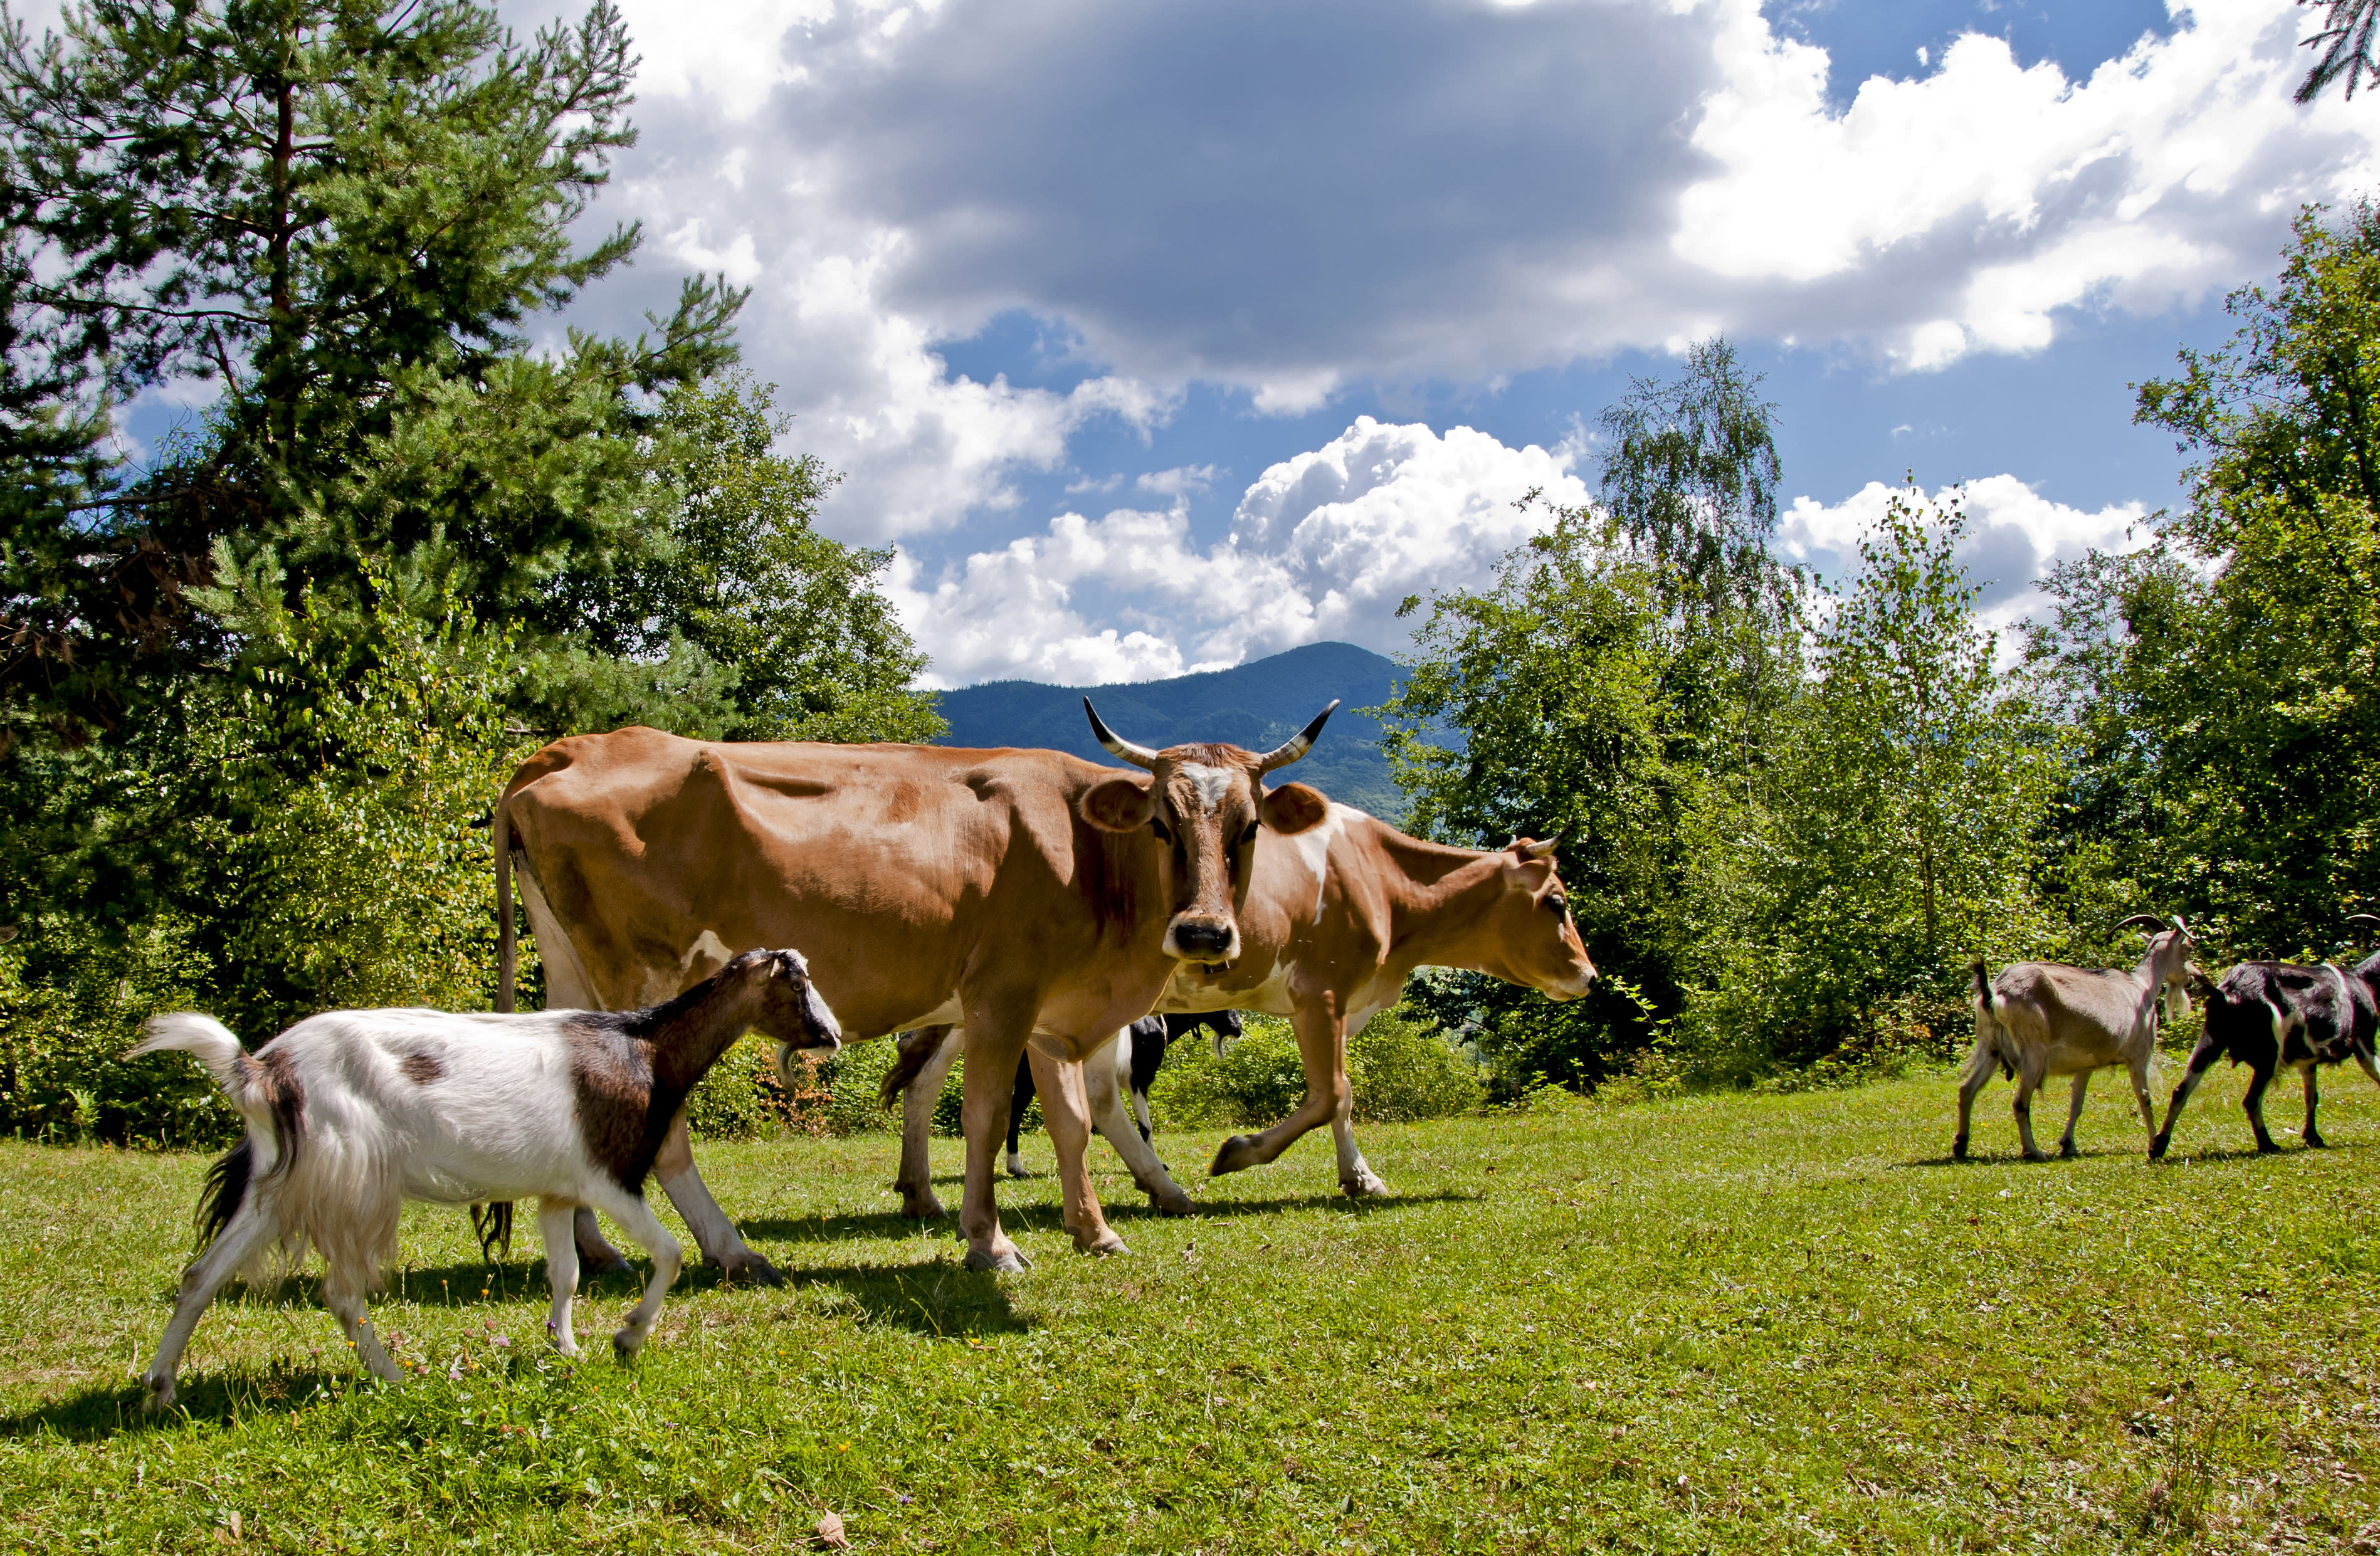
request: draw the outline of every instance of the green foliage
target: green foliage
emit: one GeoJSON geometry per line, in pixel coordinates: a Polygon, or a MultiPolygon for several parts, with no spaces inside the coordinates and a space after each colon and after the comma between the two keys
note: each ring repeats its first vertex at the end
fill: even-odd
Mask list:
{"type": "MultiPolygon", "coordinates": [[[[1245,1016],[1245,1034],[1219,1060],[1203,1037],[1173,1043],[1150,1089],[1151,1117],[1161,1129],[1269,1125],[1293,1112],[1305,1097],[1305,1073],[1294,1036],[1286,1019],[1260,1015],[1245,1016]]],[[[1347,1058],[1355,1118],[1364,1122],[1404,1122],[1456,1115],[1483,1103],[1486,1086],[1474,1064],[1450,1046],[1428,1015],[1408,1002],[1377,1015],[1347,1039],[1347,1058]]]]}
{"type": "Polygon", "coordinates": [[[2058,611],[2029,646],[2043,700],[2058,708],[2069,733],[2068,784],[2056,834],[2058,876],[2080,894],[2114,881],[2103,906],[2191,914],[2230,955],[2320,955],[2341,945],[2344,915],[2380,905],[2380,209],[2365,201],[2333,218],[2309,209],[2276,285],[2244,288],[2228,300],[2242,327],[2222,349],[2181,352],[2181,376],[2140,386],[2139,419],[2168,429],[2192,456],[2189,507],[2162,520],[2159,542],[2127,555],[2094,555],[2060,568],[2049,582],[2058,611]]]}

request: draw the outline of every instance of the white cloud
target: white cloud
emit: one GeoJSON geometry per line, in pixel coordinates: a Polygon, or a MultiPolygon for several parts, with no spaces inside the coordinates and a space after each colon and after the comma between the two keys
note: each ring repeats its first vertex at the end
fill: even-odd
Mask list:
{"type": "Polygon", "coordinates": [[[1395,619],[1396,607],[1409,594],[1486,585],[1502,555],[1547,523],[1546,508],[1513,505],[1532,487],[1556,504],[1577,504],[1588,495],[1564,456],[1534,445],[1515,450],[1474,429],[1386,425],[1364,417],[1329,444],[1272,467],[1246,490],[1225,538],[1203,550],[1192,540],[1186,513],[1116,509],[1097,521],[1071,512],[997,550],[978,552],[931,579],[905,554],[894,568],[892,597],[933,661],[936,685],[1015,677],[1083,685],[1157,677],[1226,666],[1315,640],[1350,640],[1387,651],[1403,646],[1412,624],[1395,619]]]}
{"type": "MultiPolygon", "coordinates": [[[[2086,512],[2046,498],[2014,475],[2005,474],[1920,494],[1920,501],[1941,508],[1958,501],[1968,519],[1967,534],[1957,554],[1978,589],[1978,615],[1988,627],[2000,630],[2036,614],[2049,602],[2033,585],[2055,563],[2074,559],[2089,550],[2120,550],[2145,537],[2146,505],[2135,501],[2086,512]]],[[[1873,482],[1841,502],[1828,506],[1807,496],[1797,498],[1779,524],[1778,551],[1789,560],[1804,565],[1839,588],[1847,584],[1859,567],[1858,541],[1881,517],[1894,495],[1907,496],[1907,490],[1873,482]]]]}

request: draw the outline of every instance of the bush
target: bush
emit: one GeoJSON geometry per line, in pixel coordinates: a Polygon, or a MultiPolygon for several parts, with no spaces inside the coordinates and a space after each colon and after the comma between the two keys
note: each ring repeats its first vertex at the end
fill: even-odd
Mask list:
{"type": "Polygon", "coordinates": [[[200,1068],[181,1054],[152,1054],[127,1063],[120,1056],[138,1039],[140,1024],[154,1011],[200,1007],[192,991],[207,983],[207,960],[189,947],[188,925],[164,916],[110,945],[74,923],[38,919],[22,940],[0,948],[0,1124],[21,1137],[59,1142],[96,1139],[151,1146],[221,1146],[237,1138],[239,1119],[200,1068]],[[27,961],[35,955],[64,975],[30,982],[27,961]]]}
{"type": "MultiPolygon", "coordinates": [[[[1151,1116],[1162,1128],[1266,1125],[1288,1116],[1305,1097],[1304,1067],[1288,1021],[1255,1014],[1246,1017],[1246,1035],[1219,1061],[1203,1041],[1175,1044],[1151,1089],[1151,1116]]],[[[1360,1122],[1402,1122],[1441,1117],[1465,1112],[1486,1101],[1487,1087],[1476,1066],[1451,1046],[1426,1015],[1407,1003],[1377,1015],[1347,1043],[1354,1116],[1360,1122]]]]}

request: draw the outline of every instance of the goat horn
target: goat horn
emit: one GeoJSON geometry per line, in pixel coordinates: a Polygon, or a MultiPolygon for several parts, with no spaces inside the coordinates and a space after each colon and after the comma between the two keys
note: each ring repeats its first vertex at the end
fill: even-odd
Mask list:
{"type": "Polygon", "coordinates": [[[1098,714],[1089,699],[1086,696],[1083,700],[1092,731],[1099,742],[1108,752],[1132,764],[1154,772],[1160,755],[1156,750],[1123,740],[1112,733],[1098,714]]]}
{"type": "Polygon", "coordinates": [[[2348,916],[2345,922],[2350,925],[2364,925],[2380,927],[2380,916],[2358,913],[2348,916]]]}
{"type": "Polygon", "coordinates": [[[1293,762],[1305,755],[1320,734],[1329,717],[1341,704],[1339,699],[1333,699],[1297,735],[1260,758],[1257,769],[1257,774],[1263,774],[1293,762]]]}
{"type": "Polygon", "coordinates": [[[2142,925],[2146,925],[2161,931],[2170,930],[2173,926],[2164,919],[2153,914],[2142,913],[2131,916],[2120,921],[2116,927],[2119,929],[2142,925]]]}

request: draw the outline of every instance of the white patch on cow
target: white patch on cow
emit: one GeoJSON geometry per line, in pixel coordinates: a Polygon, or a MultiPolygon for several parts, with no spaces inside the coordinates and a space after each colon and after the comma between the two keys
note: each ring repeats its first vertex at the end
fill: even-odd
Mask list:
{"type": "Polygon", "coordinates": [[[1179,770],[1189,782],[1203,809],[1210,811],[1220,808],[1229,795],[1232,785],[1232,774],[1224,770],[1201,764],[1184,763],[1179,770]]]}
{"type": "Polygon", "coordinates": [[[1330,846],[1342,833],[1351,820],[1367,819],[1366,814],[1354,808],[1332,802],[1329,807],[1325,820],[1314,827],[1288,837],[1301,860],[1316,879],[1316,893],[1312,918],[1319,922],[1328,877],[1330,846]]]}
{"type": "Polygon", "coordinates": [[[698,958],[709,958],[711,964],[698,976],[707,978],[731,960],[734,954],[713,930],[707,929],[702,931],[681,957],[679,966],[681,977],[694,971],[698,958]]]}

